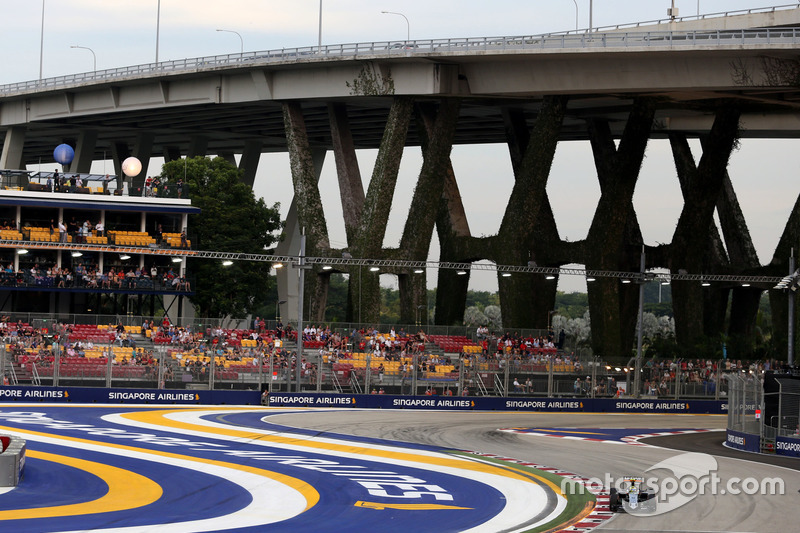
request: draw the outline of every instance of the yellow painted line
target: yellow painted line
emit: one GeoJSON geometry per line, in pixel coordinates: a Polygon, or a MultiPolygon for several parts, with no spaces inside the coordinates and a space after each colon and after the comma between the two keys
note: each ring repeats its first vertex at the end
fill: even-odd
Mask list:
{"type": "Polygon", "coordinates": [[[390,509],[403,510],[470,510],[473,508],[435,504],[394,504],[358,501],[353,506],[378,510],[390,509]]]}
{"type": "Polygon", "coordinates": [[[75,504],[0,511],[0,521],[6,520],[63,517],[120,511],[143,507],[156,501],[162,496],[163,490],[157,483],[137,473],[112,466],[67,456],[28,450],[26,457],[53,462],[83,470],[100,478],[108,485],[108,492],[103,496],[94,500],[75,504]]]}
{"type": "Polygon", "coordinates": [[[297,478],[274,472],[233,463],[200,458],[161,451],[90,440],[20,429],[15,427],[6,427],[0,426],[0,431],[44,437],[55,438],[59,440],[82,444],[91,444],[112,449],[143,453],[173,459],[192,462],[204,465],[210,465],[237,470],[271,479],[296,490],[302,494],[307,503],[304,512],[317,504],[320,498],[319,494],[313,486],[297,478]]]}
{"type": "MultiPolygon", "coordinates": [[[[309,448],[323,450],[337,454],[350,453],[375,458],[380,462],[389,457],[399,460],[438,466],[502,476],[520,481],[530,482],[530,476],[524,476],[516,472],[504,469],[496,465],[480,462],[451,459],[444,457],[434,457],[402,452],[391,452],[360,446],[299,439],[295,437],[287,437],[248,432],[230,428],[211,427],[168,419],[168,415],[183,412],[179,409],[143,412],[121,413],[119,416],[130,420],[169,428],[203,432],[223,436],[229,436],[282,445],[301,445],[309,448]]],[[[547,485],[559,495],[565,497],[559,487],[545,478],[530,474],[542,483],[547,485]]]]}

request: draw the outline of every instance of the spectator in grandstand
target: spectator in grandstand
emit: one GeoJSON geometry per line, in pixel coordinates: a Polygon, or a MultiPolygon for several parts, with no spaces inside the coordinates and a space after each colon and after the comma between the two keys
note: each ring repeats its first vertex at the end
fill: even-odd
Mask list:
{"type": "Polygon", "coordinates": [[[125,276],[125,286],[128,288],[133,288],[136,286],[136,282],[137,276],[133,269],[129,269],[125,276]]]}
{"type": "Polygon", "coordinates": [[[575,381],[573,386],[573,390],[575,395],[582,395],[583,393],[583,382],[582,382],[580,377],[577,377],[575,381]]]}
{"type": "Polygon", "coordinates": [[[96,237],[103,237],[104,235],[104,225],[102,221],[103,220],[99,221],[95,224],[96,237]]]}
{"type": "Polygon", "coordinates": [[[78,230],[78,234],[77,243],[86,243],[88,234],[88,220],[83,223],[84,224],[79,225],[78,230]]]}
{"type": "Polygon", "coordinates": [[[60,220],[58,224],[59,233],[60,237],[60,242],[62,243],[66,243],[67,241],[67,227],[63,221],[64,220],[60,220]]]}

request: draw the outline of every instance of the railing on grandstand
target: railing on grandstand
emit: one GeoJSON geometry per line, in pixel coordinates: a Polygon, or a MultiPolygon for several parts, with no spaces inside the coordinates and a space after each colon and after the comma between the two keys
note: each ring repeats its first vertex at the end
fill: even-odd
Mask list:
{"type": "Polygon", "coordinates": [[[333,386],[335,392],[340,393],[340,394],[344,392],[343,388],[336,373],[336,372],[331,371],[330,376],[331,374],[331,379],[333,386]]]}
{"type": "Polygon", "coordinates": [[[67,173],[61,175],[65,180],[63,184],[59,186],[53,172],[36,172],[24,170],[3,170],[0,174],[0,190],[51,193],[66,195],[92,195],[133,196],[157,198],[191,199],[190,188],[187,183],[167,182],[160,183],[158,187],[145,188],[143,178],[137,178],[131,183],[126,179],[120,186],[116,176],[110,175],[79,173],[67,173]],[[78,176],[82,181],[82,186],[78,187],[76,183],[78,176]]]}
{"type": "Polygon", "coordinates": [[[76,289],[88,289],[112,292],[124,292],[137,291],[148,292],[155,291],[159,292],[190,293],[189,287],[193,286],[193,278],[187,277],[188,285],[175,284],[165,281],[161,278],[151,279],[148,275],[137,279],[125,278],[117,285],[113,285],[105,290],[101,286],[91,284],[84,279],[64,280],[63,285],[59,285],[55,276],[45,276],[35,277],[27,272],[10,273],[2,271],[0,275],[0,287],[47,289],[56,289],[60,288],[65,290],[76,289]]]}

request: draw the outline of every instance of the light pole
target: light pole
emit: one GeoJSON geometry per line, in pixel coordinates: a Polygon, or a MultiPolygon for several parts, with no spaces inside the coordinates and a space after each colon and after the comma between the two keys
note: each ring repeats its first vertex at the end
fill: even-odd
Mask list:
{"type": "Polygon", "coordinates": [[[579,16],[577,0],[572,0],[575,5],[575,26],[576,32],[577,32],[579,25],[579,16]]]}
{"type": "Polygon", "coordinates": [[[40,54],[39,77],[40,82],[43,78],[43,42],[44,32],[45,10],[45,0],[42,0],[41,30],[40,37],[40,54]]]}
{"type": "Polygon", "coordinates": [[[220,29],[216,29],[217,32],[226,32],[233,33],[237,35],[240,41],[240,55],[243,55],[243,39],[240,33],[237,32],[233,30],[220,29]]]}
{"type": "Polygon", "coordinates": [[[77,49],[83,49],[88,50],[92,53],[93,57],[93,72],[97,72],[96,63],[96,55],[94,51],[91,48],[83,46],[77,45],[71,45],[70,48],[77,49]]]}
{"type": "Polygon", "coordinates": [[[406,43],[410,43],[410,24],[408,19],[404,14],[397,12],[385,11],[381,11],[382,14],[389,14],[403,17],[405,19],[407,27],[407,36],[406,43]]]}
{"type": "Polygon", "coordinates": [[[157,21],[156,42],[155,59],[155,63],[158,64],[159,60],[159,45],[160,23],[160,0],[158,0],[157,7],[157,21]]]}
{"type": "Polygon", "coordinates": [[[320,0],[319,5],[319,14],[318,37],[318,47],[321,52],[322,42],[322,16],[323,4],[322,0],[320,0]]]}

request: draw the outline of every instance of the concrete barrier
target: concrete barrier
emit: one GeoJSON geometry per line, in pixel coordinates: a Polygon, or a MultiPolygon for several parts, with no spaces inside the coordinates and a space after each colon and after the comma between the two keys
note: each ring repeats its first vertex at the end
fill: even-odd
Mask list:
{"type": "Polygon", "coordinates": [[[0,442],[4,448],[0,454],[0,487],[14,487],[18,485],[23,476],[26,453],[26,440],[13,436],[0,436],[0,442]]]}

